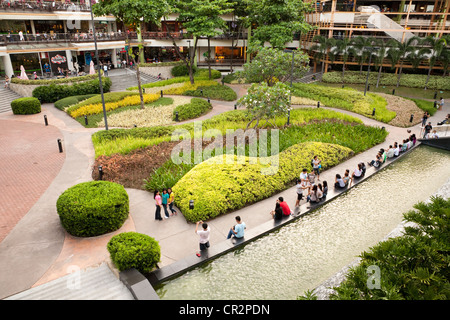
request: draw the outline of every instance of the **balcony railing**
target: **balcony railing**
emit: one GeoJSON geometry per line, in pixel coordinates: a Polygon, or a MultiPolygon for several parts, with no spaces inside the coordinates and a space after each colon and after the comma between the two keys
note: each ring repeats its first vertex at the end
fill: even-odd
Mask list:
{"type": "Polygon", "coordinates": [[[90,8],[88,4],[65,3],[53,1],[27,1],[17,0],[15,1],[12,0],[8,1],[0,1],[0,10],[13,11],[23,11],[27,12],[34,11],[45,11],[49,12],[58,11],[90,11],[90,8]]]}
{"type": "MultiPolygon", "coordinates": [[[[94,40],[93,32],[78,32],[76,33],[43,33],[32,35],[34,34],[24,34],[22,40],[20,34],[4,34],[0,35],[0,45],[17,44],[38,44],[47,43],[70,42],[90,42],[94,40]]],[[[142,35],[143,40],[162,39],[168,40],[174,38],[175,40],[192,39],[192,35],[181,32],[144,32],[142,35]]],[[[97,41],[103,42],[108,41],[122,41],[126,40],[126,34],[123,32],[112,32],[108,33],[104,32],[97,32],[96,35],[97,41]]],[[[244,39],[247,37],[247,33],[226,33],[212,38],[213,39],[244,39]]],[[[128,38],[134,41],[136,41],[138,37],[136,32],[128,32],[128,38]]]]}

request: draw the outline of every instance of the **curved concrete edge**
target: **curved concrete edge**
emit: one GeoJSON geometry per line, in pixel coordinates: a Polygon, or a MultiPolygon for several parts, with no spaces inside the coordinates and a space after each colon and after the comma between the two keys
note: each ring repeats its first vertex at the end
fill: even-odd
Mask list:
{"type": "Polygon", "coordinates": [[[188,271],[229,252],[247,244],[292,222],[313,212],[327,203],[345,193],[352,188],[402,158],[402,156],[408,154],[420,145],[420,143],[415,143],[417,144],[405,152],[399,157],[387,159],[385,164],[378,168],[366,171],[366,175],[350,186],[343,189],[336,189],[330,186],[327,198],[319,203],[314,205],[308,204],[303,204],[289,216],[285,217],[279,221],[272,220],[254,227],[246,233],[243,239],[231,239],[220,242],[202,252],[201,258],[194,255],[192,255],[144,275],[154,287],[165,281],[172,279],[183,274],[188,271]],[[309,209],[306,206],[312,205],[309,209]]]}
{"type": "Polygon", "coordinates": [[[72,127],[63,114],[49,105],[45,111],[40,113],[49,115],[49,124],[63,121],[67,126],[58,125],[63,144],[63,151],[67,156],[60,171],[48,188],[34,205],[10,232],[0,245],[0,272],[2,276],[0,282],[0,299],[30,288],[41,278],[56,260],[62,250],[65,238],[65,232],[62,227],[56,209],[56,202],[60,194],[70,187],[77,183],[92,180],[90,174],[91,160],[84,148],[89,148],[91,133],[87,132],[77,131],[78,126],[72,127]],[[20,277],[14,276],[20,273],[20,277]]]}

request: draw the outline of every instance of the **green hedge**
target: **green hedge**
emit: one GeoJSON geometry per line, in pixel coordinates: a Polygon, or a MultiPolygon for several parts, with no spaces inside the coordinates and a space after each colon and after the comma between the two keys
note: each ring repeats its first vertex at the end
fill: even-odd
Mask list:
{"type": "Polygon", "coordinates": [[[217,100],[233,101],[237,99],[237,95],[235,91],[229,87],[224,85],[220,85],[216,86],[203,86],[199,87],[195,90],[189,90],[183,93],[188,96],[202,97],[209,97],[210,99],[217,100]]]}
{"type": "Polygon", "coordinates": [[[128,216],[129,210],[129,200],[128,195],[123,186],[118,184],[106,181],[91,181],[78,184],[68,189],[61,194],[56,202],[57,212],[63,226],[71,235],[83,237],[97,236],[103,234],[114,231],[120,228],[128,216]]]}
{"type": "Polygon", "coordinates": [[[261,174],[261,169],[270,167],[259,162],[255,165],[249,162],[250,157],[244,157],[245,163],[241,164],[236,161],[237,157],[233,155],[223,156],[230,157],[231,163],[217,157],[211,158],[199,164],[189,171],[172,189],[177,196],[175,202],[187,220],[192,222],[210,219],[253,203],[266,198],[277,192],[284,190],[299,174],[302,168],[310,168],[310,161],[315,154],[322,160],[322,168],[325,170],[339,163],[354,154],[351,149],[337,145],[317,142],[307,142],[292,146],[279,154],[279,164],[278,171],[272,175],[261,174]],[[194,200],[194,209],[189,209],[189,200],[194,200]],[[216,159],[221,160],[219,163],[215,163],[216,159]]]}
{"type": "Polygon", "coordinates": [[[173,114],[173,120],[177,119],[176,118],[176,113],[178,113],[178,121],[182,121],[199,117],[207,112],[212,109],[212,105],[203,99],[197,98],[192,98],[190,103],[178,106],[174,109],[173,114]]]}
{"type": "MultiPolygon", "coordinates": [[[[427,75],[417,74],[402,74],[399,85],[403,87],[424,88],[426,83],[427,75]]],[[[443,90],[450,90],[450,77],[434,76],[430,76],[428,84],[428,89],[443,90]]],[[[344,83],[351,84],[365,84],[367,74],[359,74],[359,71],[346,71],[345,76],[344,83]]],[[[390,73],[382,73],[379,85],[384,86],[396,86],[398,77],[394,74],[390,73]]],[[[322,81],[328,83],[342,83],[342,72],[327,72],[322,77],[322,81]]],[[[376,85],[378,74],[377,72],[371,72],[369,75],[369,85],[376,85]]]]}
{"type": "Polygon", "coordinates": [[[86,95],[80,95],[67,97],[59,100],[54,103],[54,105],[56,108],[64,111],[64,109],[70,106],[78,104],[79,102],[90,98],[94,96],[96,96],[96,94],[90,94],[86,95]]]}
{"type": "Polygon", "coordinates": [[[126,233],[121,233],[111,238],[107,245],[107,249],[111,255],[111,259],[120,272],[129,269],[134,268],[143,273],[147,273],[151,271],[155,268],[160,260],[161,254],[159,243],[153,238],[147,235],[134,232],[124,232],[126,233]]]}
{"type": "Polygon", "coordinates": [[[97,73],[95,74],[77,77],[73,77],[57,79],[53,79],[33,80],[28,80],[24,79],[14,78],[11,79],[11,83],[13,83],[25,85],[48,85],[53,84],[72,83],[86,81],[98,78],[98,74],[97,73]]]}
{"type": "Polygon", "coordinates": [[[20,98],[16,99],[11,102],[11,108],[13,112],[13,114],[31,114],[40,113],[41,111],[41,104],[38,99],[31,97],[23,97],[25,98],[20,98]]]}
{"type": "MultiPolygon", "coordinates": [[[[51,84],[47,86],[41,86],[34,89],[31,95],[43,103],[52,103],[64,98],[71,96],[83,95],[92,94],[100,94],[100,88],[98,79],[92,80],[80,83],[76,83],[71,85],[61,85],[51,84]]],[[[106,77],[102,78],[103,92],[109,92],[112,83],[110,79],[106,77]]]]}

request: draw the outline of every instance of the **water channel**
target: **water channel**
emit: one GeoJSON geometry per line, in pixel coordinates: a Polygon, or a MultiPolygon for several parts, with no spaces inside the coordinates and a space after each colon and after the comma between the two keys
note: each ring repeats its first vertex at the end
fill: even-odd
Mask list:
{"type": "Polygon", "coordinates": [[[226,300],[235,299],[244,300],[249,299],[264,300],[295,299],[309,289],[313,289],[332,276],[353,260],[361,253],[376,244],[401,223],[404,213],[412,209],[417,202],[426,200],[440,188],[450,178],[450,152],[425,146],[420,146],[383,170],[352,188],[346,193],[324,205],[312,213],[289,224],[274,232],[173,279],[163,283],[155,289],[160,298],[170,300],[197,299],[210,300],[217,299],[226,300]]]}

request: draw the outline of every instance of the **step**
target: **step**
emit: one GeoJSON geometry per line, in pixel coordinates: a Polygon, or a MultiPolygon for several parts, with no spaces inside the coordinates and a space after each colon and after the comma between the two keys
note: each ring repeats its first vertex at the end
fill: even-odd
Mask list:
{"type": "Polygon", "coordinates": [[[126,287],[113,273],[105,263],[98,267],[79,271],[79,273],[66,275],[60,278],[9,297],[4,300],[132,300],[134,299],[131,293],[126,287]],[[70,287],[75,284],[79,285],[74,288],[70,287]]]}

